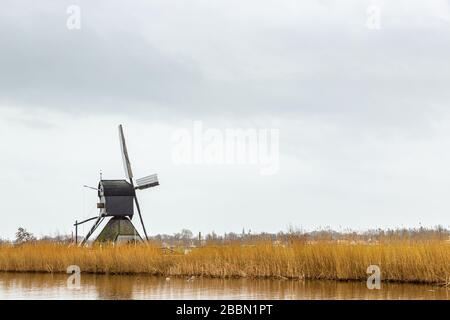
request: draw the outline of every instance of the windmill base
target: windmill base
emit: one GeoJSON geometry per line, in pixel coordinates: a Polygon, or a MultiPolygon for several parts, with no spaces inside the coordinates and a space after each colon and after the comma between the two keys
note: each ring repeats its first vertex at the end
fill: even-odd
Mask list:
{"type": "Polygon", "coordinates": [[[114,217],[109,220],[107,224],[100,233],[95,242],[103,242],[126,243],[134,243],[143,241],[141,237],[132,223],[128,217],[114,217]]]}

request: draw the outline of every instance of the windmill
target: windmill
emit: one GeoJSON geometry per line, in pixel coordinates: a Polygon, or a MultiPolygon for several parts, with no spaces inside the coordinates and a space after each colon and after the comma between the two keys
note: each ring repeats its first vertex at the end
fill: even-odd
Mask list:
{"type": "Polygon", "coordinates": [[[94,224],[81,242],[81,245],[84,245],[103,221],[106,218],[110,217],[110,219],[98,236],[96,241],[103,242],[107,241],[116,242],[142,241],[141,237],[134,226],[131,221],[134,214],[134,205],[136,207],[146,240],[148,240],[147,234],[143,220],[139,202],[137,198],[136,191],[150,188],[160,185],[156,174],[151,175],[138,179],[134,181],[133,174],[129,158],[122,125],[119,125],[119,137],[124,168],[126,179],[118,180],[104,180],[100,173],[100,180],[97,188],[86,186],[97,191],[99,200],[97,207],[99,210],[99,215],[74,224],[76,230],[75,232],[77,240],[77,226],[90,221],[95,220],[94,224]]]}

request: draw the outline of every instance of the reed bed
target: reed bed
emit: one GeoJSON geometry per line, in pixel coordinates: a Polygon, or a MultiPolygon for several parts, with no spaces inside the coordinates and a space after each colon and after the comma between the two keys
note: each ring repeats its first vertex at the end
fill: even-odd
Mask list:
{"type": "Polygon", "coordinates": [[[208,245],[194,249],[188,254],[165,252],[153,244],[133,245],[80,247],[40,242],[15,246],[0,245],[0,272],[66,272],[68,265],[78,265],[82,272],[105,274],[146,274],[164,276],[185,276],[226,278],[235,277],[293,279],[361,280],[365,281],[368,276],[366,272],[369,265],[379,265],[383,281],[434,283],[446,284],[450,278],[450,244],[444,241],[426,241],[420,242],[394,241],[390,243],[366,244],[360,243],[354,244],[329,241],[320,241],[312,243],[300,242],[287,245],[277,245],[264,241],[249,245],[236,244],[222,245],[208,245]]]}

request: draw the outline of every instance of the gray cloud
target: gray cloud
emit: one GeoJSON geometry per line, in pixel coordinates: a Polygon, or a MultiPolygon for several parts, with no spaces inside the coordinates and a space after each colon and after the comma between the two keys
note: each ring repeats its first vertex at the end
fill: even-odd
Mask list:
{"type": "Polygon", "coordinates": [[[11,4],[16,14],[0,20],[1,44],[2,50],[0,66],[2,72],[0,78],[0,99],[5,104],[27,107],[55,108],[59,110],[89,112],[118,110],[125,112],[144,107],[169,106],[182,100],[187,96],[196,82],[201,82],[201,75],[194,65],[178,62],[175,58],[163,54],[143,37],[140,30],[132,30],[125,31],[115,27],[114,19],[120,16],[120,12],[110,20],[106,27],[101,23],[89,22],[91,17],[89,11],[94,9],[87,5],[82,10],[83,28],[78,31],[70,31],[65,27],[66,5],[50,6],[50,2],[37,4],[30,2],[30,11],[22,11],[25,7],[11,4]]]}
{"type": "Polygon", "coordinates": [[[448,20],[436,15],[434,10],[422,10],[420,18],[413,15],[422,8],[418,3],[409,4],[412,16],[401,13],[402,6],[384,4],[381,31],[368,30],[365,26],[365,9],[369,3],[353,3],[340,7],[323,1],[304,5],[283,1],[276,7],[268,1],[242,5],[240,11],[232,12],[237,6],[236,2],[220,2],[213,6],[192,2],[189,6],[178,1],[172,4],[164,4],[158,1],[140,2],[126,5],[116,1],[78,2],[82,11],[82,30],[69,32],[65,27],[67,3],[23,1],[19,4],[10,1],[11,11],[3,12],[1,21],[0,100],[3,104],[25,107],[40,107],[84,113],[102,112],[135,113],[140,116],[167,113],[174,116],[242,115],[269,114],[275,115],[312,114],[345,116],[351,121],[399,126],[409,125],[414,127],[425,121],[424,114],[439,117],[449,98],[446,86],[450,79],[450,63],[447,58],[450,51],[448,20]]]}

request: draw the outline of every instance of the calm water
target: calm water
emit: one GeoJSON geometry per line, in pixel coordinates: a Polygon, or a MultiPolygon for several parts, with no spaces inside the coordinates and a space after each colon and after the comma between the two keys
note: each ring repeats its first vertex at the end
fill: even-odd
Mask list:
{"type": "Polygon", "coordinates": [[[232,280],[210,279],[196,279],[190,282],[183,278],[172,278],[168,281],[164,278],[147,276],[129,276],[81,275],[81,285],[79,289],[70,289],[67,285],[67,275],[59,274],[0,273],[0,299],[450,299],[450,290],[430,285],[388,284],[382,284],[381,290],[367,290],[365,283],[353,282],[269,280],[252,280],[246,279],[232,280]]]}

